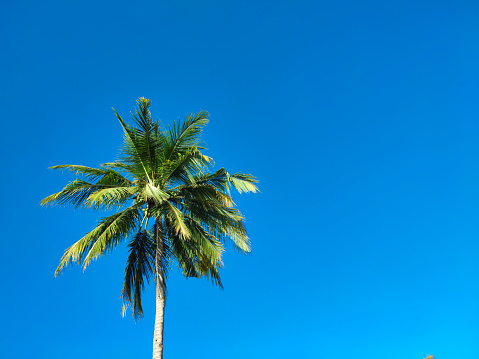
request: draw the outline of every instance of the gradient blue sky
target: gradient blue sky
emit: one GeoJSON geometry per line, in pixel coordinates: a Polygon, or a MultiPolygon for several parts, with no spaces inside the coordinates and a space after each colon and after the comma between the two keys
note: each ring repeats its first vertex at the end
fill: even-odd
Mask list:
{"type": "Polygon", "coordinates": [[[111,106],[127,119],[140,95],[153,100],[152,113],[166,124],[180,116],[205,108],[212,115],[203,137],[217,165],[258,176],[262,193],[234,197],[246,218],[253,245],[252,256],[243,256],[229,248],[225,256],[224,292],[204,280],[184,279],[177,272],[170,277],[165,329],[165,358],[297,358],[422,359],[428,352],[438,359],[479,358],[479,105],[479,3],[475,1],[223,1],[2,1],[0,5],[0,100],[3,135],[0,144],[3,156],[2,245],[0,265],[0,358],[151,358],[154,317],[154,289],[145,292],[145,318],[136,324],[130,315],[122,319],[120,295],[127,248],[123,247],[94,263],[84,272],[76,265],[54,280],[53,273],[65,248],[89,231],[101,214],[84,210],[39,207],[39,200],[63,187],[72,177],[46,168],[58,164],[94,165],[116,159],[123,135],[111,106]]]}

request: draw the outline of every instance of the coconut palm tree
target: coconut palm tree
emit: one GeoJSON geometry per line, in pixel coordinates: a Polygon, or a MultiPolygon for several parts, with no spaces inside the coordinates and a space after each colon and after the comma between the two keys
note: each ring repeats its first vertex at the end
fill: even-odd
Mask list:
{"type": "Polygon", "coordinates": [[[143,97],[137,100],[138,107],[132,116],[135,126],[129,125],[114,111],[124,131],[124,144],[118,161],[102,164],[97,168],[74,165],[60,165],[51,168],[71,171],[82,177],[71,182],[60,191],[45,198],[40,204],[71,205],[75,207],[88,207],[97,210],[117,210],[115,214],[100,219],[96,227],[66,250],[55,273],[56,277],[68,264],[82,262],[85,267],[92,261],[112,250],[121,243],[128,241],[129,253],[124,274],[124,283],[122,293],[124,314],[127,307],[131,307],[134,319],[143,316],[141,297],[146,283],[153,279],[156,285],[156,312],[153,347],[153,359],[163,358],[163,338],[166,279],[172,264],[176,263],[186,277],[206,277],[222,288],[219,274],[221,267],[225,240],[229,239],[239,251],[246,253],[250,251],[250,243],[244,225],[244,218],[234,205],[230,192],[231,186],[240,192],[257,192],[256,179],[250,175],[241,173],[229,174],[223,167],[211,173],[212,159],[201,153],[202,147],[199,138],[202,128],[208,123],[208,112],[202,111],[178,121],[166,130],[161,130],[158,120],[154,121],[149,110],[151,102],[143,97]]]}

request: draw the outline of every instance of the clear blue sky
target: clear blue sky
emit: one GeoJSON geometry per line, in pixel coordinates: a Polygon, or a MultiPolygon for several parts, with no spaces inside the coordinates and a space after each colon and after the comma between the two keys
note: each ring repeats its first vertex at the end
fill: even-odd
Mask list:
{"type": "Polygon", "coordinates": [[[120,294],[126,257],[125,246],[89,266],[85,272],[76,265],[54,280],[53,273],[65,248],[91,229],[102,213],[71,209],[39,207],[39,200],[63,187],[72,177],[46,168],[58,164],[96,165],[116,158],[123,134],[111,107],[127,118],[139,96],[153,100],[152,113],[166,124],[180,116],[203,109],[211,111],[211,121],[203,136],[217,165],[258,176],[262,194],[236,196],[236,202],[247,218],[247,227],[253,242],[253,254],[246,257],[228,248],[223,272],[224,292],[204,280],[183,279],[178,272],[170,277],[165,329],[165,359],[209,358],[420,359],[430,352],[438,359],[479,358],[479,105],[479,5],[478,1],[248,1],[21,1],[5,0],[0,3],[0,101],[2,124],[2,233],[0,257],[0,358],[151,358],[154,317],[154,292],[152,287],[145,292],[145,318],[136,324],[130,315],[122,319],[120,294]]]}

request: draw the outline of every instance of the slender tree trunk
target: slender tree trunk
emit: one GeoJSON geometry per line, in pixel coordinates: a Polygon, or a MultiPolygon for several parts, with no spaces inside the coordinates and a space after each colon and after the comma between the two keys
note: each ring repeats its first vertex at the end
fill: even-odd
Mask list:
{"type": "Polygon", "coordinates": [[[155,227],[157,244],[156,257],[156,268],[157,272],[156,281],[156,310],[154,334],[153,347],[153,359],[163,359],[163,340],[164,320],[165,296],[164,275],[162,270],[163,252],[163,234],[161,220],[160,218],[155,218],[155,227]]]}

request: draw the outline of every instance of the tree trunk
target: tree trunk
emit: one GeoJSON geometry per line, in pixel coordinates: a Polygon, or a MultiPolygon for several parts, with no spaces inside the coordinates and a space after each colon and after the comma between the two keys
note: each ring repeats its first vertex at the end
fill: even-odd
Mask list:
{"type": "Polygon", "coordinates": [[[156,253],[156,309],[153,348],[153,359],[163,359],[163,340],[164,320],[165,298],[164,274],[162,270],[163,254],[163,234],[161,220],[160,218],[155,218],[155,226],[157,246],[156,253]]]}

